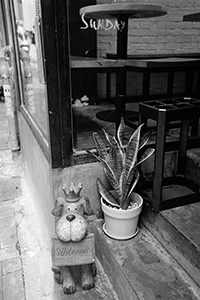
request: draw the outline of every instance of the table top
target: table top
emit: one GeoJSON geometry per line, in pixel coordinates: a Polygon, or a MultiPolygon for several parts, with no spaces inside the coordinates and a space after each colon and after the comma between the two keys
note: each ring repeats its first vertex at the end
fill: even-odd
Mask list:
{"type": "Polygon", "coordinates": [[[123,15],[129,18],[135,18],[133,19],[142,18],[148,18],[162,16],[168,13],[166,7],[159,5],[155,4],[141,3],[143,4],[135,3],[113,3],[111,4],[102,4],[94,5],[83,7],[80,10],[80,15],[85,14],[85,18],[90,18],[94,19],[117,18],[123,15]]]}
{"type": "Polygon", "coordinates": [[[96,58],[84,57],[72,56],[71,59],[71,68],[76,69],[84,68],[85,69],[93,69],[101,68],[105,69],[112,68],[121,68],[125,66],[125,60],[108,59],[96,58]]]}
{"type": "Polygon", "coordinates": [[[169,58],[152,59],[134,60],[130,59],[126,60],[125,65],[125,66],[129,67],[148,68],[166,68],[170,67],[174,68],[175,67],[195,67],[200,66],[200,59],[190,58],[171,57],[169,58]]]}
{"type": "MultiPolygon", "coordinates": [[[[147,52],[139,52],[132,54],[128,54],[126,59],[151,59],[168,58],[172,57],[185,58],[196,58],[200,59],[200,52],[175,52],[171,53],[165,52],[153,52],[155,53],[147,52]]],[[[117,54],[112,52],[109,52],[106,54],[106,58],[111,59],[115,59],[117,58],[117,54]]]]}
{"type": "Polygon", "coordinates": [[[82,68],[87,69],[94,68],[121,68],[125,67],[148,68],[166,68],[187,67],[200,67],[200,59],[196,58],[191,58],[171,57],[167,58],[147,59],[126,59],[122,60],[110,59],[95,58],[85,57],[72,56],[71,59],[71,68],[82,68]]]}

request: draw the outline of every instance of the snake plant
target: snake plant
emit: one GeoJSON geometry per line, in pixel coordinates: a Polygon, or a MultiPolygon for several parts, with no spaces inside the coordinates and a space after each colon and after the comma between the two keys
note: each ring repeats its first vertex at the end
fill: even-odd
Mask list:
{"type": "Polygon", "coordinates": [[[103,129],[104,134],[109,144],[109,149],[105,144],[101,138],[98,133],[94,132],[93,137],[97,152],[97,155],[93,153],[88,150],[102,165],[104,169],[106,175],[114,191],[114,194],[107,189],[99,178],[97,178],[97,187],[100,194],[108,205],[115,207],[118,207],[125,210],[129,207],[131,200],[130,196],[134,189],[139,179],[140,174],[138,166],[147,159],[154,153],[154,149],[150,148],[140,155],[142,147],[146,145],[150,137],[151,133],[150,131],[141,137],[141,132],[142,124],[136,129],[130,138],[126,147],[123,143],[123,138],[125,127],[124,121],[122,117],[120,125],[117,131],[117,137],[114,137],[109,134],[103,129]]]}

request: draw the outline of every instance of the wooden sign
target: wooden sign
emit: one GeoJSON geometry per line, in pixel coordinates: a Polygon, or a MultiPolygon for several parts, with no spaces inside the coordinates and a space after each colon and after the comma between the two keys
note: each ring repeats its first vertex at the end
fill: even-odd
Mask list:
{"type": "Polygon", "coordinates": [[[52,237],[52,256],[54,265],[59,266],[67,266],[80,265],[92,263],[94,262],[95,253],[94,246],[94,234],[90,233],[82,240],[78,242],[63,242],[56,237],[52,237]]]}

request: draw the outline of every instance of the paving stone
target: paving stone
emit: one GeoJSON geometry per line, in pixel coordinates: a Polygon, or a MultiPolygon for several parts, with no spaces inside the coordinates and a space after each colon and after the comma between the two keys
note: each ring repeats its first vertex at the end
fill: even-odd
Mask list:
{"type": "Polygon", "coordinates": [[[0,261],[5,261],[3,260],[15,258],[19,256],[19,252],[17,250],[15,246],[11,246],[13,247],[9,247],[2,249],[0,249],[0,261]]]}
{"type": "Polygon", "coordinates": [[[9,273],[17,271],[22,270],[22,266],[21,259],[20,257],[16,257],[16,258],[9,259],[2,261],[2,274],[4,274],[4,275],[9,273]]]}
{"type": "Polygon", "coordinates": [[[15,178],[3,179],[1,177],[0,182],[0,189],[1,187],[0,194],[0,201],[3,201],[16,198],[20,196],[21,192],[21,181],[19,177],[13,177],[15,178]]]}
{"type": "Polygon", "coordinates": [[[21,271],[17,271],[4,275],[3,278],[3,299],[6,300],[25,300],[24,288],[23,281],[22,273],[21,271]]]}
{"type": "Polygon", "coordinates": [[[0,204],[0,212],[5,210],[10,209],[11,209],[12,211],[15,200],[10,200],[6,201],[1,201],[0,204]]]}
{"type": "Polygon", "coordinates": [[[14,215],[14,213],[12,209],[4,209],[6,210],[1,210],[0,213],[0,220],[10,218],[8,217],[13,217],[14,215]]]}
{"type": "Polygon", "coordinates": [[[0,300],[3,300],[3,293],[2,295],[3,287],[3,283],[2,270],[2,266],[0,262],[0,300]]]}
{"type": "MultiPolygon", "coordinates": [[[[14,217],[8,217],[10,218],[6,218],[0,219],[0,229],[1,229],[5,227],[9,227],[14,225],[15,224],[15,220],[14,217]]],[[[0,213],[1,215],[1,211],[0,213]]]]}
{"type": "Polygon", "coordinates": [[[0,148],[0,163],[3,162],[3,164],[12,162],[12,151],[10,149],[2,150],[0,148]]]}
{"type": "Polygon", "coordinates": [[[2,281],[2,277],[3,271],[2,270],[3,268],[1,262],[0,265],[0,293],[2,290],[3,285],[1,284],[3,284],[2,281]]]}
{"type": "Polygon", "coordinates": [[[2,228],[0,232],[0,237],[1,249],[6,248],[4,247],[14,246],[17,242],[16,227],[14,224],[13,226],[7,227],[2,228]]]}

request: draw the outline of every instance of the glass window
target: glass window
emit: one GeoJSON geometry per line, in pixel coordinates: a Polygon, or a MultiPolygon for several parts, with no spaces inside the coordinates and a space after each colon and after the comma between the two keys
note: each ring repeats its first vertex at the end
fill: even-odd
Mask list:
{"type": "MultiPolygon", "coordinates": [[[[106,61],[105,57],[102,57],[101,52],[99,47],[99,43],[103,31],[100,29],[96,30],[94,26],[89,26],[84,23],[79,13],[80,8],[90,5],[95,5],[97,0],[85,0],[75,1],[69,0],[69,16],[70,38],[71,66],[72,107],[74,124],[74,146],[75,150],[82,150],[90,148],[94,148],[94,144],[92,136],[94,130],[104,137],[102,129],[103,127],[110,134],[115,135],[115,127],[116,129],[115,116],[116,86],[116,70],[120,70],[115,68],[107,68],[108,64],[101,68],[101,60],[106,61]],[[100,60],[99,64],[97,60],[100,60]]],[[[110,29],[107,34],[107,38],[110,39],[109,35],[113,34],[110,29]]],[[[131,105],[129,102],[127,110],[131,105]]],[[[115,35],[118,33],[115,29],[115,35]]]]}
{"type": "Polygon", "coordinates": [[[16,21],[16,28],[18,44],[20,55],[21,66],[23,86],[23,103],[28,111],[34,119],[34,120],[42,131],[47,135],[47,99],[45,78],[44,69],[44,59],[43,52],[42,39],[40,7],[40,2],[33,0],[14,0],[14,5],[16,21]]]}

